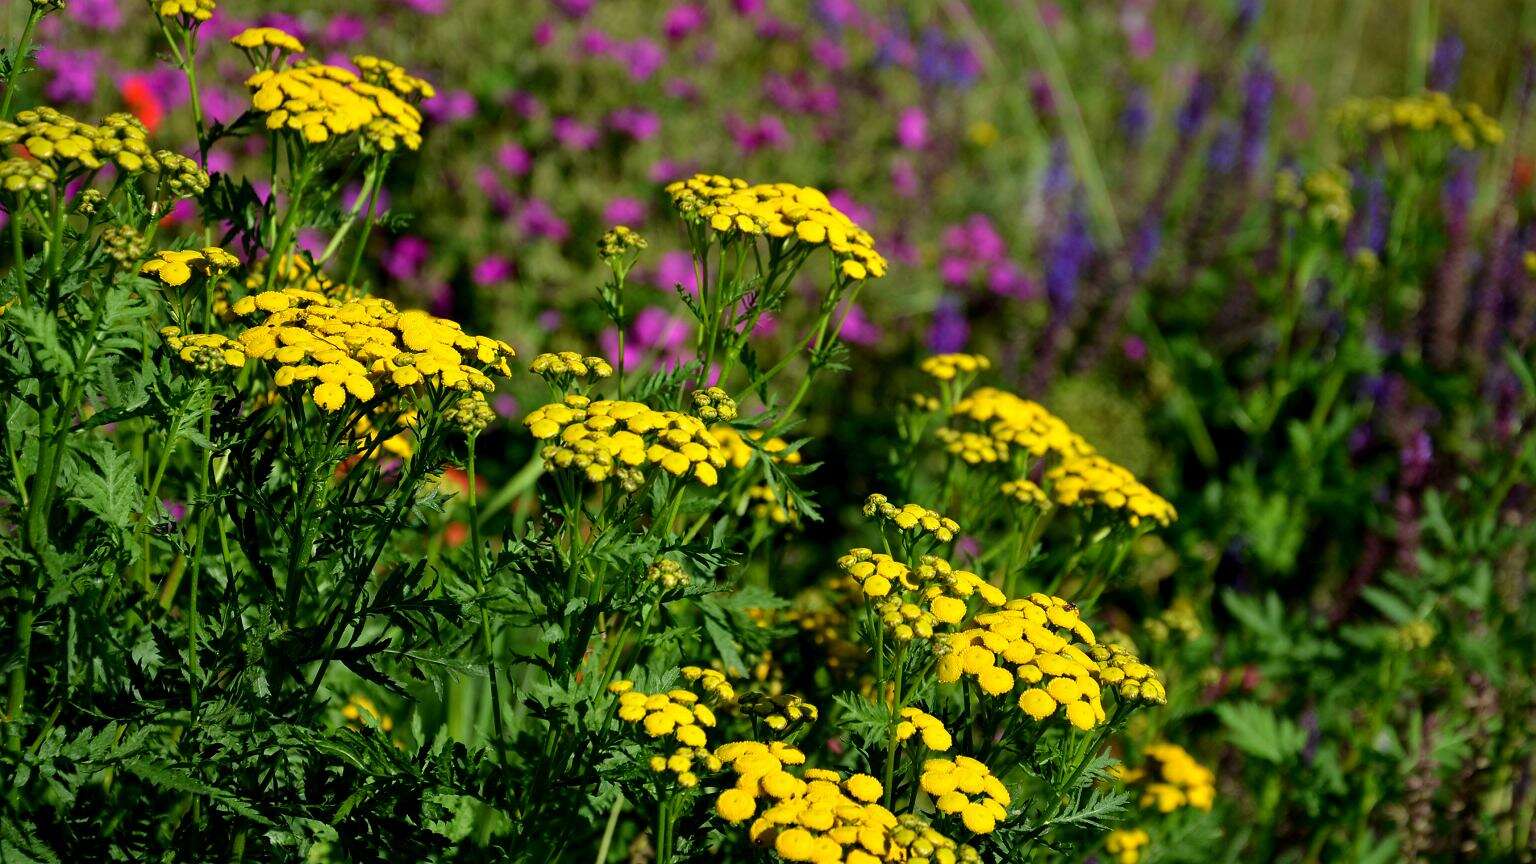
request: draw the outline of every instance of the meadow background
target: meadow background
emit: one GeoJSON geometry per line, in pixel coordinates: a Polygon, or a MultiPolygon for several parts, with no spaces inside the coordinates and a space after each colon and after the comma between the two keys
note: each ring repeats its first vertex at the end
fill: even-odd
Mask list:
{"type": "MultiPolygon", "coordinates": [[[[1536,599],[1532,595],[1536,245],[1531,101],[1536,82],[1536,5],[1489,0],[1181,0],[916,2],[729,0],[665,3],[636,0],[338,0],[321,4],[222,0],[197,37],[215,47],[250,25],[281,27],[326,61],[366,50],[433,82],[419,151],[400,153],[374,203],[380,220],[358,249],[355,284],[512,344],[523,358],[568,349],[663,372],[693,361],[695,326],[678,297],[697,281],[689,241],[662,187],[697,172],[813,186],[875,238],[891,269],[849,301],[837,374],[802,405],[804,517],[777,527],[753,579],[786,599],[818,586],[861,522],[859,506],[904,467],[892,450],[926,356],[968,351],[991,359],[985,381],[1038,401],[1178,508],[1171,526],[1136,534],[1094,614],[1127,636],[1168,686],[1168,705],[1135,716],[1110,752],[1132,766],[1154,742],[1174,742],[1214,774],[1214,805],[1163,807],[1155,797],[1134,797],[1095,834],[1027,852],[1034,861],[1536,861],[1536,599]],[[623,340],[593,293],[610,275],[598,238],[622,223],[649,241],[629,277],[623,340]],[[1433,91],[1481,108],[1501,131],[1464,144],[1449,124],[1388,121],[1394,102],[1433,91]],[[1144,851],[1104,845],[1108,829],[1150,831],[1144,851]]],[[[129,110],[166,146],[196,152],[187,85],[146,8],[128,0],[72,0],[38,27],[36,65],[17,107],[48,104],[82,118],[129,110]]],[[[521,531],[536,504],[497,497],[541,464],[523,419],[548,397],[541,382],[522,374],[489,398],[497,417],[479,436],[478,475],[497,510],[482,529],[521,531]]],[[[346,680],[415,747],[436,736],[467,747],[485,746],[490,712],[479,692],[346,680]]],[[[233,123],[249,105],[239,53],[208,49],[199,64],[201,110],[211,124],[233,123]]],[[[12,796],[4,860],[48,860],[28,839],[95,835],[75,815],[42,820],[12,796]]],[[[470,541],[460,472],[451,498],[425,520],[418,556],[435,565],[470,541]]],[[[472,822],[441,860],[513,860],[484,812],[454,802],[443,819],[472,822]]],[[[597,860],[650,860],[643,818],[610,820],[597,860]]],[[[238,174],[266,160],[261,137],[220,139],[205,157],[210,173],[238,174]]],[[[324,860],[404,860],[336,840],[284,839],[271,847],[324,860]]],[[[789,347],[814,316],[811,302],[758,322],[753,342],[789,347]]],[[[610,811],[607,797],[580,809],[593,837],[548,858],[589,861],[610,811]]],[[[187,198],[160,221],[159,242],[202,233],[197,207],[187,198]]],[[[134,834],[124,860],[177,846],[164,829],[134,834]]],[[[336,232],[335,219],[300,232],[297,246],[319,256],[336,232]]],[[[12,0],[0,42],[13,46],[33,6],[12,0]]],[[[122,707],[71,696],[63,711],[112,717],[122,707]]],[[[383,810],[341,838],[384,837],[383,810]]],[[[342,694],[316,724],[347,727],[342,694]]],[[[348,209],[365,190],[350,178],[337,198],[348,209]]],[[[172,493],[162,503],[172,522],[189,502],[172,493]]],[[[803,742],[838,740],[838,729],[816,727],[803,742]]],[[[786,676],[813,690],[814,668],[786,676]]]]}

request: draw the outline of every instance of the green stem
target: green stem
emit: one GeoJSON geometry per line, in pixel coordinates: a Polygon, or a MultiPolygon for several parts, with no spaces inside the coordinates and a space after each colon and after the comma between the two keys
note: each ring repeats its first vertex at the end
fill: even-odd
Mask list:
{"type": "MultiPolygon", "coordinates": [[[[480,613],[480,632],[482,647],[486,654],[492,704],[491,710],[498,752],[504,748],[506,740],[503,718],[503,706],[499,686],[499,679],[489,621],[489,616],[484,600],[486,588],[477,505],[476,476],[476,447],[478,432],[468,436],[468,451],[466,468],[467,480],[467,498],[472,548],[471,555],[477,590],[481,594],[480,613]]],[[[506,756],[502,753],[503,763],[506,756]]]]}
{"type": "Polygon", "coordinates": [[[37,25],[45,13],[42,7],[34,5],[23,29],[15,50],[12,54],[12,70],[7,79],[3,98],[0,102],[0,120],[8,120],[15,95],[18,89],[17,79],[27,60],[32,36],[37,25]]]}

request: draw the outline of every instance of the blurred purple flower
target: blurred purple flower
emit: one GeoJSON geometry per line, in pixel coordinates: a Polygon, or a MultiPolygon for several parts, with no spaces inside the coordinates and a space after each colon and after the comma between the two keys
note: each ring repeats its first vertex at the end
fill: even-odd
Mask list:
{"type": "Polygon", "coordinates": [[[1240,157],[1243,172],[1250,177],[1257,172],[1263,161],[1277,87],[1277,81],[1274,71],[1261,52],[1249,65],[1243,81],[1244,96],[1240,132],[1240,157]]]}
{"type": "Polygon", "coordinates": [[[502,393],[496,395],[493,400],[493,410],[501,417],[515,417],[520,411],[520,406],[518,400],[509,394],[502,393]]]}
{"type": "Polygon", "coordinates": [[[75,22],[91,29],[111,31],[117,30],[123,24],[123,13],[117,0],[72,0],[65,8],[68,16],[75,22]]]}
{"type": "Polygon", "coordinates": [[[1177,115],[1177,125],[1180,136],[1186,138],[1196,133],[1203,124],[1210,109],[1214,96],[1214,87],[1205,74],[1198,74],[1193,82],[1186,98],[1177,115]]]}
{"type": "Polygon", "coordinates": [[[412,281],[420,275],[421,268],[429,258],[430,248],[426,239],[413,235],[407,235],[400,238],[386,250],[380,260],[383,271],[392,279],[398,282],[412,281]]]}
{"type": "Polygon", "coordinates": [[[898,159],[893,161],[890,174],[891,184],[896,193],[903,197],[915,197],[919,190],[919,179],[915,168],[910,161],[903,159],[898,159]]]}
{"type": "Polygon", "coordinates": [[[647,141],[659,134],[661,127],[661,117],[654,111],[639,107],[623,107],[610,112],[606,124],[612,129],[637,141],[647,141]]]}
{"type": "Polygon", "coordinates": [[[1066,224],[1060,233],[1050,241],[1045,274],[1046,295],[1053,309],[1060,312],[1070,308],[1076,299],[1079,281],[1093,250],[1093,244],[1088,230],[1086,218],[1080,206],[1075,206],[1071,211],[1066,224]]]}
{"type": "Polygon", "coordinates": [[[333,17],[327,24],[322,37],[323,41],[336,45],[348,45],[364,39],[368,34],[368,22],[363,18],[356,15],[343,13],[333,17]]]}
{"type": "Polygon", "coordinates": [[[580,33],[577,44],[579,51],[591,57],[605,57],[615,50],[615,43],[604,31],[594,28],[587,28],[580,33]]]}
{"type": "Polygon", "coordinates": [[[1145,87],[1135,86],[1128,91],[1120,119],[1120,125],[1128,148],[1132,150],[1138,149],[1144,141],[1150,124],[1150,107],[1145,87]]]}
{"type": "Polygon", "coordinates": [[[570,230],[568,224],[556,214],[552,207],[544,200],[535,198],[527,201],[518,216],[519,229],[525,234],[531,237],[540,237],[549,239],[557,243],[563,243],[569,236],[570,230]]]}
{"type": "Polygon", "coordinates": [[[440,91],[435,98],[425,101],[422,105],[423,112],[436,123],[447,123],[463,121],[474,117],[477,111],[477,103],[472,94],[465,90],[457,89],[446,91],[440,91]]]}
{"type": "Polygon", "coordinates": [[[725,119],[726,129],[744,155],[750,155],[762,149],[784,149],[790,142],[789,133],[780,119],[773,115],[768,115],[753,123],[747,122],[732,114],[725,119]]]}
{"type": "Polygon", "coordinates": [[[563,321],[563,315],[558,309],[547,309],[538,313],[536,317],[536,322],[539,328],[545,331],[552,332],[559,329],[562,325],[563,321]]]}
{"type": "Polygon", "coordinates": [[[1436,43],[1428,75],[1428,88],[1435,91],[1448,92],[1454,89],[1458,81],[1462,61],[1465,55],[1465,45],[1459,35],[1453,32],[1445,35],[1436,43]]]}
{"type": "Polygon", "coordinates": [[[814,12],[817,19],[823,26],[833,29],[840,29],[857,23],[859,16],[859,9],[855,0],[818,0],[815,7],[814,12]]]}
{"type": "Polygon", "coordinates": [[[1122,341],[1122,352],[1126,359],[1137,364],[1143,363],[1147,359],[1148,352],[1146,344],[1140,337],[1128,336],[1122,341]]]}
{"type": "Polygon", "coordinates": [[[167,516],[174,522],[179,522],[187,516],[188,509],[184,503],[180,501],[172,499],[162,499],[160,503],[167,516]]]}
{"type": "Polygon", "coordinates": [[[532,160],[526,149],[515,143],[510,143],[504,145],[497,150],[496,159],[498,165],[511,176],[521,177],[530,172],[532,165],[532,160]]]}
{"type": "Polygon", "coordinates": [[[448,6],[448,0],[397,0],[403,5],[416,13],[428,15],[439,15],[446,11],[448,6]]]}
{"type": "Polygon", "coordinates": [[[619,197],[610,200],[603,210],[602,219],[605,225],[623,225],[634,227],[643,224],[646,216],[646,208],[644,202],[632,197],[619,197]]]}
{"type": "Polygon", "coordinates": [[[927,346],[931,353],[952,353],[962,351],[970,337],[970,327],[960,302],[951,296],[944,296],[939,302],[934,312],[927,339],[927,346]]]}
{"type": "Polygon", "coordinates": [[[1019,265],[1012,261],[1003,261],[994,266],[987,280],[987,287],[995,294],[1020,300],[1030,300],[1038,297],[1038,289],[1035,283],[1023,270],[1019,265]]]}
{"type": "MultiPolygon", "coordinates": [[[[663,308],[651,306],[641,310],[628,330],[624,353],[624,366],[628,369],[639,368],[645,355],[655,355],[654,368],[673,369],[680,365],[690,353],[688,349],[693,329],[686,319],[669,314],[663,308]]],[[[608,327],[600,336],[599,341],[605,356],[616,358],[619,354],[616,328],[608,327]]]]}
{"type": "Polygon", "coordinates": [[[917,61],[917,73],[920,81],[929,86],[946,86],[964,89],[970,87],[979,76],[981,69],[980,63],[970,45],[962,40],[949,38],[939,29],[931,27],[924,31],[919,43],[917,61]]]}
{"type": "Polygon", "coordinates": [[[1433,463],[1434,450],[1431,439],[1427,431],[1421,428],[1415,431],[1400,452],[1402,483],[1408,487],[1417,487],[1423,484],[1433,463]]]}
{"type": "Polygon", "coordinates": [[[1126,37],[1132,56],[1138,59],[1147,59],[1155,51],[1156,41],[1155,32],[1149,19],[1149,14],[1152,3],[1148,0],[1126,0],[1121,6],[1119,19],[1122,30],[1126,37]]]}
{"type": "Polygon", "coordinates": [[[515,270],[513,263],[503,256],[493,254],[487,256],[476,263],[472,271],[471,279],[476,286],[484,287],[509,281],[513,278],[515,270]]]}
{"type": "Polygon", "coordinates": [[[95,99],[98,73],[101,61],[99,53],[93,50],[71,51],[62,50],[46,45],[38,50],[36,57],[37,68],[52,76],[44,88],[44,94],[50,101],[89,103],[95,99]]]}
{"type": "Polygon", "coordinates": [[[329,238],[325,233],[317,229],[309,228],[300,230],[295,241],[298,248],[307,253],[313,258],[317,258],[324,252],[329,238]]]}
{"type": "Polygon", "coordinates": [[[696,296],[698,292],[697,277],[692,257],[686,252],[673,250],[664,253],[660,256],[655,269],[655,284],[660,289],[670,291],[680,284],[689,294],[696,296]]]}
{"type": "Polygon", "coordinates": [[[640,38],[616,47],[616,52],[633,80],[638,81],[648,80],[664,64],[666,57],[665,50],[658,44],[650,39],[640,38]]]}
{"type": "Polygon", "coordinates": [[[921,108],[914,106],[903,110],[898,119],[896,134],[897,140],[901,147],[910,150],[920,150],[926,146],[928,138],[928,126],[927,117],[921,108]]]}
{"type": "MultiPolygon", "coordinates": [[[[362,186],[358,183],[352,183],[342,192],[342,207],[349,212],[358,204],[358,199],[362,192],[362,186]]],[[[383,215],[389,209],[389,194],[387,189],[381,187],[373,197],[373,216],[376,218],[383,215]]]]}
{"type": "Polygon", "coordinates": [[[756,16],[764,12],[766,7],[765,0],[733,0],[732,7],[737,14],[750,17],[756,16]]]}
{"type": "Polygon", "coordinates": [[[552,133],[557,142],[565,149],[578,152],[585,152],[594,148],[599,143],[600,133],[596,128],[571,117],[561,116],[552,121],[552,133]]]}
{"type": "Polygon", "coordinates": [[[554,6],[565,15],[577,19],[584,17],[589,13],[595,4],[595,0],[553,0],[554,6]]]}
{"type": "Polygon", "coordinates": [[[690,3],[683,3],[669,9],[663,19],[663,31],[668,40],[679,41],[688,37],[705,26],[707,17],[704,7],[690,3]]]}
{"type": "Polygon", "coordinates": [[[848,191],[841,189],[835,189],[827,193],[828,202],[857,224],[867,229],[871,228],[876,222],[875,212],[868,207],[856,202],[848,191]]]}
{"type": "Polygon", "coordinates": [[[546,47],[553,41],[555,34],[555,28],[553,22],[546,20],[536,24],[532,32],[532,37],[535,47],[540,48],[546,47]]]}
{"type": "Polygon", "coordinates": [[[882,336],[882,331],[868,316],[860,306],[855,304],[848,307],[848,311],[839,335],[842,340],[851,344],[867,347],[878,344],[882,336]]]}

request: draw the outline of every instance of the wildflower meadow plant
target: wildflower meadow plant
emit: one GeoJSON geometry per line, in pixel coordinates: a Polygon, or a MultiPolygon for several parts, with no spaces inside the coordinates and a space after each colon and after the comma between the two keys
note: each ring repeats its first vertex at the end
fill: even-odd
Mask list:
{"type": "MultiPolygon", "coordinates": [[[[0,861],[889,862],[1526,861],[1533,846],[1533,616],[1536,226],[1529,175],[1531,61],[1493,53],[1477,31],[1435,39],[1445,4],[1409,3],[1410,57],[1392,77],[1284,38],[1303,11],[1227,2],[903,6],[855,0],[707,3],[341,3],[287,13],[238,0],[30,0],[0,10],[0,361],[0,861]]],[[[1372,3],[1341,9],[1350,33],[1380,30],[1372,3]]]]}

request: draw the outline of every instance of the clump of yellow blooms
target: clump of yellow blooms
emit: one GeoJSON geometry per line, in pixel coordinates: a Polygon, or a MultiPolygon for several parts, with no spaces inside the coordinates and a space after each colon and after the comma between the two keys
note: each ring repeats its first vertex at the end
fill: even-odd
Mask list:
{"type": "Polygon", "coordinates": [[[1314,170],[1301,179],[1294,171],[1284,170],[1278,172],[1275,189],[1275,198],[1279,204],[1305,213],[1318,224],[1333,224],[1340,227],[1348,225],[1354,213],[1350,192],[1352,181],[1347,171],[1339,166],[1328,166],[1314,170]]]}
{"type": "Polygon", "coordinates": [[[1147,831],[1139,829],[1119,829],[1111,832],[1106,839],[1105,848],[1117,864],[1137,864],[1151,841],[1147,831]]]}
{"type": "Polygon", "coordinates": [[[1027,478],[1019,478],[1013,480],[1005,481],[1000,488],[1002,494],[1020,504],[1041,509],[1048,507],[1048,499],[1045,492],[1036,484],[1027,478]]]}
{"type": "Polygon", "coordinates": [[[951,427],[941,427],[935,431],[935,435],[945,446],[946,451],[956,456],[969,465],[1002,463],[1008,461],[1010,454],[1007,442],[995,438],[988,434],[965,430],[958,430],[951,427]]]}
{"type": "MultiPolygon", "coordinates": [[[[147,242],[141,233],[131,225],[111,225],[102,230],[101,242],[106,254],[121,266],[128,266],[142,258],[147,246],[147,242]]],[[[0,170],[1,177],[4,170],[0,170]]]]}
{"type": "Polygon", "coordinates": [[[1207,812],[1212,809],[1215,795],[1215,773],[1201,765],[1183,748],[1175,744],[1164,742],[1149,746],[1145,753],[1145,762],[1142,768],[1121,773],[1121,780],[1128,784],[1138,784],[1144,787],[1139,806],[1153,808],[1162,813],[1170,813],[1185,806],[1207,812]]]}
{"type": "Polygon", "coordinates": [[[958,814],[967,828],[977,834],[990,834],[998,823],[1007,819],[1007,808],[1011,803],[1011,794],[981,761],[965,756],[957,756],[953,759],[931,759],[924,762],[919,781],[921,788],[935,799],[935,806],[941,812],[953,815],[958,814]]]}
{"type": "Polygon", "coordinates": [[[421,144],[422,117],[415,103],[434,94],[430,85],[388,62],[365,56],[354,58],[363,76],[342,67],[305,60],[286,67],[284,53],[302,53],[302,44],[281,38],[289,34],[245,31],[235,37],[235,44],[245,49],[257,71],[246,79],[253,109],[265,116],[266,129],[291,131],[313,145],[358,133],[367,147],[389,153],[402,146],[415,151],[421,144]],[[259,47],[281,48],[263,55],[256,52],[259,47]]]}
{"type": "Polygon", "coordinates": [[[839,274],[850,282],[882,277],[888,268],[885,260],[875,249],[872,236],[834,206],[820,190],[786,183],[751,185],[744,180],[699,173],[691,178],[671,183],[665,188],[675,209],[687,221],[705,225],[727,238],[764,236],[810,247],[826,246],[835,256],[839,274]]]}
{"type": "Polygon", "coordinates": [[[819,711],[815,705],[794,694],[782,694],[770,695],[758,692],[749,692],[740,695],[736,701],[737,709],[742,715],[762,723],[775,732],[781,733],[814,723],[819,717],[819,711]]]}
{"type": "Polygon", "coordinates": [[[621,679],[608,685],[609,691],[618,694],[618,717],[621,721],[640,725],[650,738],[670,737],[683,746],[694,748],[704,748],[707,743],[706,728],[714,727],[717,721],[712,710],[701,702],[697,694],[689,690],[679,688],[662,693],[649,694],[635,689],[632,681],[621,679]]]}
{"type": "Polygon", "coordinates": [[[162,250],[139,267],[140,274],[152,278],[169,287],[179,287],[187,283],[195,273],[204,277],[216,277],[240,264],[236,257],[217,246],[209,246],[202,249],[174,250],[162,250]]]}
{"type": "Polygon", "coordinates": [[[665,590],[670,590],[688,584],[689,576],[678,561],[666,558],[662,558],[653,563],[647,568],[646,575],[647,580],[660,586],[665,590]]]}
{"type": "Polygon", "coordinates": [[[952,736],[944,727],[939,719],[916,707],[909,706],[900,710],[901,719],[897,725],[896,738],[899,742],[904,742],[919,734],[924,745],[932,750],[942,752],[948,751],[953,743],[952,736]]]}
{"type": "Polygon", "coordinates": [[[365,82],[386,88],[401,98],[413,103],[434,98],[436,94],[435,88],[427,81],[411,74],[394,62],[369,55],[355,55],[351,58],[365,82]]]}
{"type": "Polygon", "coordinates": [[[917,586],[911,580],[910,568],[886,554],[874,552],[868,548],[856,547],[838,560],[838,566],[857,583],[867,598],[876,599],[886,597],[898,583],[907,590],[916,590],[917,586]]]}
{"type": "Polygon", "coordinates": [[[483,392],[477,390],[473,390],[464,394],[443,413],[445,418],[467,436],[478,435],[495,420],[496,414],[487,401],[483,392]]]}
{"type": "Polygon", "coordinates": [[[391,717],[381,711],[373,700],[363,694],[351,694],[341,710],[342,716],[352,728],[361,730],[367,726],[376,726],[384,732],[391,732],[394,725],[391,717]]]}
{"type": "Polygon", "coordinates": [[[766,484],[755,484],[746,491],[752,518],[778,525],[797,525],[799,521],[799,514],[790,502],[780,499],[772,487],[766,484]]]}
{"type": "Polygon", "coordinates": [[[150,173],[159,174],[165,161],[171,161],[179,194],[195,194],[206,188],[209,176],[188,159],[165,150],[151,151],[143,123],[128,113],[109,114],[97,127],[83,123],[50,107],[43,107],[16,112],[14,122],[0,120],[0,150],[21,144],[29,158],[44,167],[24,175],[20,164],[7,164],[7,176],[49,177],[53,179],[68,179],[81,171],[95,171],[110,163],[126,174],[150,173]]]}
{"type": "Polygon", "coordinates": [[[1468,150],[1483,146],[1496,146],[1504,140],[1504,132],[1500,124],[1476,104],[1469,102],[1457,103],[1444,92],[1428,91],[1420,94],[1394,99],[1383,97],[1354,99],[1347,102],[1337,111],[1337,121],[1344,132],[1360,135],[1380,135],[1398,131],[1420,133],[1443,131],[1457,147],[1468,150]]]}
{"type": "Polygon", "coordinates": [[[1138,481],[1130,471],[1101,456],[1091,455],[1071,459],[1047,472],[1046,478],[1055,502],[1065,506],[1100,507],[1121,512],[1129,525],[1136,526],[1146,517],[1165,527],[1177,518],[1177,513],[1170,503],[1138,481]]]}
{"type": "Polygon", "coordinates": [[[736,403],[725,390],[716,385],[692,392],[691,397],[695,407],[694,414],[709,423],[734,420],[738,414],[738,407],[736,403]]]}
{"type": "Polygon", "coordinates": [[[980,425],[980,429],[958,431],[982,431],[992,440],[992,450],[977,448],[975,440],[957,436],[946,441],[948,450],[972,465],[986,461],[1006,461],[1010,447],[1021,448],[1034,458],[1050,455],[1067,458],[1091,454],[1094,450],[1083,438],[1070,430],[1062,420],[1037,403],[996,388],[983,387],[967,395],[956,404],[953,413],[956,420],[980,425]],[[1000,458],[992,455],[993,451],[1002,454],[1000,458]]]}
{"type": "Polygon", "coordinates": [[[654,465],[673,477],[692,478],[709,487],[718,483],[718,470],[726,464],[724,452],[718,442],[698,418],[675,411],[656,411],[641,403],[616,400],[590,400],[583,396],[569,395],[561,402],[551,403],[534,410],[524,421],[535,438],[548,442],[541,453],[550,468],[578,468],[590,482],[601,483],[614,476],[628,492],[642,485],[645,465],[654,465]]]}
{"type": "Polygon", "coordinates": [[[537,355],[529,366],[530,371],[549,381],[557,387],[565,387],[575,380],[594,379],[604,379],[612,376],[614,370],[609,362],[604,358],[593,356],[584,357],[576,352],[564,351],[537,355]]]}
{"type": "Polygon", "coordinates": [[[508,360],[516,355],[510,344],[486,337],[469,335],[455,322],[417,310],[400,311],[388,300],[372,297],[343,301],[296,288],[244,296],[229,307],[236,316],[265,316],[237,336],[249,357],[275,364],[274,382],[279,388],[315,383],[309,398],[323,411],[337,412],[350,396],[363,403],[374,399],[380,385],[403,389],[424,385],[467,392],[495,389],[487,371],[510,375],[508,360]]]}
{"type": "Polygon", "coordinates": [[[298,38],[280,29],[272,27],[250,27],[231,37],[231,44],[242,49],[254,67],[261,69],[276,65],[285,54],[303,54],[306,49],[298,38]]]}
{"type": "Polygon", "coordinates": [[[982,354],[948,353],[928,357],[921,361],[919,369],[923,372],[941,382],[951,381],[962,375],[972,375],[991,368],[991,360],[982,354]]]}
{"type": "Polygon", "coordinates": [[[1166,704],[1166,690],[1153,668],[1143,662],[1131,651],[1119,645],[1107,643],[1100,643],[1090,646],[1089,653],[1098,664],[1098,681],[1107,688],[1113,688],[1124,700],[1152,704],[1166,704]]]}
{"type": "Polygon", "coordinates": [[[216,8],[215,0],[160,0],[154,4],[157,14],[164,18],[175,18],[181,20],[185,25],[190,26],[210,20],[216,8]]]}
{"type": "Polygon", "coordinates": [[[724,672],[714,669],[692,665],[681,667],[679,671],[685,680],[696,683],[700,690],[711,696],[720,702],[732,702],[736,700],[736,695],[724,672]]]}
{"type": "Polygon", "coordinates": [[[890,502],[884,494],[874,493],[866,499],[862,512],[868,518],[878,518],[893,525],[900,531],[916,535],[925,535],[943,543],[949,543],[961,531],[960,526],[954,520],[916,504],[910,503],[898,507],[890,502]]]}
{"type": "Polygon", "coordinates": [[[0,161],[0,188],[9,193],[28,192],[45,192],[57,179],[58,175],[50,166],[19,157],[13,157],[0,161]]]}
{"type": "Polygon", "coordinates": [[[1074,728],[1087,731],[1107,720],[1101,700],[1099,665],[1086,651],[1098,642],[1076,606],[1058,597],[1037,593],[1008,602],[1002,609],[975,615],[973,627],[950,636],[936,672],[940,683],[953,683],[968,675],[989,695],[1000,696],[1013,692],[1016,682],[1023,687],[1016,701],[1020,710],[1037,722],[1061,713],[1074,728]],[[1013,665],[1015,670],[999,665],[999,661],[1013,665]]]}
{"type": "Polygon", "coordinates": [[[601,256],[608,259],[618,258],[647,248],[648,243],[641,235],[624,225],[618,225],[605,232],[599,240],[598,247],[601,256]]]}
{"type": "Polygon", "coordinates": [[[744,438],[739,430],[729,425],[721,424],[710,427],[710,431],[725,453],[726,465],[737,470],[747,467],[755,449],[759,449],[775,463],[797,465],[801,463],[802,457],[799,451],[788,452],[789,443],[777,436],[764,440],[762,430],[750,430],[744,438]],[[756,448],[749,444],[748,440],[756,444],[756,448]]]}
{"type": "Polygon", "coordinates": [[[196,334],[182,335],[180,329],[174,326],[168,326],[159,331],[167,346],[182,361],[205,373],[216,372],[226,368],[242,368],[246,361],[246,354],[241,344],[220,334],[196,334]]]}
{"type": "Polygon", "coordinates": [[[977,850],[968,844],[957,844],[934,828],[925,820],[914,814],[904,814],[898,818],[897,828],[890,834],[885,861],[938,864],[975,864],[981,860],[977,850]]]}
{"type": "Polygon", "coordinates": [[[909,567],[885,554],[858,547],[838,559],[838,566],[859,585],[865,597],[876,601],[875,609],[884,625],[898,641],[932,637],[938,623],[956,625],[965,618],[968,598],[976,594],[991,606],[1002,606],[1007,596],[973,572],[953,568],[945,559],[931,555],[923,555],[916,567],[909,567]]]}

